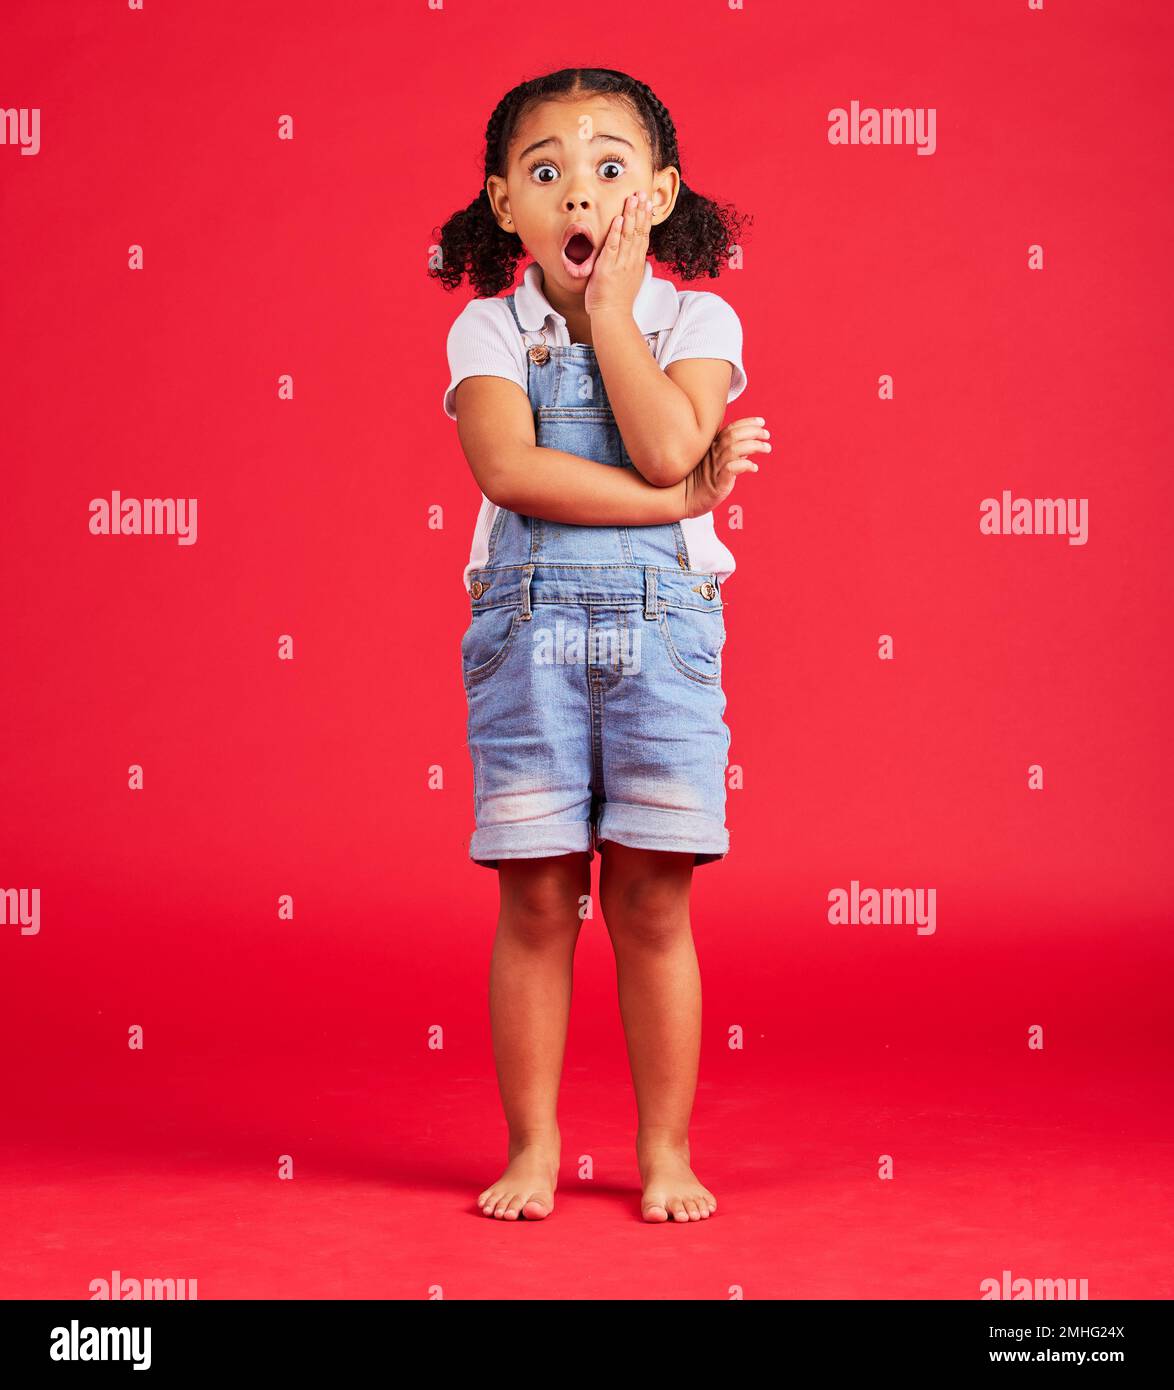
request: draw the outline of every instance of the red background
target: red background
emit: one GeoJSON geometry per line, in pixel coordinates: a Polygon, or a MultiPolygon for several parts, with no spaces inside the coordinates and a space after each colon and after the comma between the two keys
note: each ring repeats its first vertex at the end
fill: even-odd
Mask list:
{"type": "Polygon", "coordinates": [[[977,1297],[983,1277],[1088,1277],[1091,1298],[1170,1296],[1170,583],[1171,15],[1165,3],[917,3],[592,5],[589,22],[554,5],[347,3],[8,4],[0,12],[0,106],[42,108],[40,154],[0,146],[4,651],[0,886],[41,888],[41,933],[0,927],[6,1138],[0,1174],[0,1296],[81,1296],[103,1274],[199,1278],[199,1296],[614,1297],[977,1297]],[[517,81],[574,62],[619,67],[650,83],[674,114],[688,183],[753,215],[742,269],[708,282],[742,317],[749,386],[731,413],[765,415],[775,452],[735,490],[745,529],[717,528],[733,549],[724,686],[742,788],[729,793],[730,856],[696,872],[693,921],[704,981],[705,1032],[692,1152],[719,1216],[673,1235],[640,1222],[632,1102],[607,936],[597,908],[581,939],[561,1109],[565,1163],[554,1217],[540,1225],[485,1222],[473,1202],[506,1160],[485,1000],[497,876],[467,860],[473,806],[458,648],[469,610],[461,582],[479,496],[442,405],[446,332],[470,291],[447,294],[425,274],[435,227],[477,195],[487,115],[517,81]],[[198,498],[198,542],[89,535],[87,504],[112,492],[198,498]],[[1089,498],[1089,541],[979,535],[978,503],[1007,487],[1017,496],[1089,498]],[[827,111],[851,102],[937,108],[937,150],[828,145],[827,111]],[[937,889],[938,931],[827,923],[827,892],[850,883],[937,889]]]}

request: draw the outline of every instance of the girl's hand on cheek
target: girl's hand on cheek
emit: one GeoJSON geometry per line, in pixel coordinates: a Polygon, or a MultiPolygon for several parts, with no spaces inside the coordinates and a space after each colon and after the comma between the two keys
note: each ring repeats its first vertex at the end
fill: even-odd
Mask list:
{"type": "Polygon", "coordinates": [[[642,283],[647,256],[652,214],[651,201],[645,194],[632,194],[626,201],[623,214],[614,219],[592,270],[585,293],[584,306],[590,317],[603,313],[632,314],[635,297],[642,283]]]}

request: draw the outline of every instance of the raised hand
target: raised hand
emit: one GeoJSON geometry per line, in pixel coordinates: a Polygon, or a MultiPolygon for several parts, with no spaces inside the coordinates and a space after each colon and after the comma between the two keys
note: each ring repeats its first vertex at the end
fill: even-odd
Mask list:
{"type": "Polygon", "coordinates": [[[584,295],[584,306],[590,317],[602,313],[632,313],[635,298],[643,279],[648,250],[652,215],[652,204],[647,194],[640,192],[630,195],[625,201],[623,214],[614,218],[592,269],[584,295]]]}
{"type": "Polygon", "coordinates": [[[685,480],[686,516],[691,518],[705,514],[721,503],[733,489],[738,475],[748,471],[758,472],[758,465],[747,456],[752,453],[770,451],[769,434],[762,417],[744,417],[725,426],[714,439],[707,453],[685,480]]]}

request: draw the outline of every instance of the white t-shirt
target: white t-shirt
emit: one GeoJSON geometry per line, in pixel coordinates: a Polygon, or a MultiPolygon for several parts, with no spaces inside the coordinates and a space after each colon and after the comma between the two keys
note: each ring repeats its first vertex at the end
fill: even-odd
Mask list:
{"type": "MultiPolygon", "coordinates": [[[[652,274],[651,262],[646,262],[643,281],[633,303],[633,316],[642,333],[656,339],[655,358],[662,369],[677,359],[695,357],[722,358],[731,362],[733,370],[727,405],[743,392],[748,381],[742,362],[742,327],[733,307],[715,293],[704,291],[678,291],[670,281],[652,274]]],[[[527,361],[524,340],[503,297],[470,300],[455,320],[446,339],[451,379],[443,398],[444,412],[456,420],[454,401],[456,387],[465,376],[499,375],[527,389],[527,361]]],[[[522,326],[529,333],[546,328],[546,341],[553,346],[571,345],[566,320],[549,303],[542,289],[543,273],[537,262],[530,262],[515,293],[515,308],[522,326]]],[[[682,518],[681,523],[692,570],[715,573],[722,581],[735,571],[734,557],[715,532],[712,512],[696,518],[682,518]]],[[[499,509],[483,495],[463,582],[468,590],[471,571],[488,563],[488,539],[499,509]]]]}

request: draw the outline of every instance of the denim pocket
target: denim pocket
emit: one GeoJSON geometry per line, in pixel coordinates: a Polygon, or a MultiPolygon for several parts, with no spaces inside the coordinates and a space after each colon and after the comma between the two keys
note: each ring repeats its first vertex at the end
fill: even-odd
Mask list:
{"type": "Polygon", "coordinates": [[[466,688],[487,678],[499,668],[507,654],[517,630],[519,608],[510,604],[476,609],[461,640],[461,663],[463,680],[466,688]]]}
{"type": "Polygon", "coordinates": [[[535,412],[535,441],[537,446],[555,449],[597,462],[618,466],[632,467],[610,408],[603,406],[539,406],[535,412]]]}
{"type": "Polygon", "coordinates": [[[723,609],[704,610],[665,605],[661,610],[658,623],[670,660],[676,669],[692,680],[707,684],[719,684],[721,675],[721,654],[726,638],[723,609]]]}

